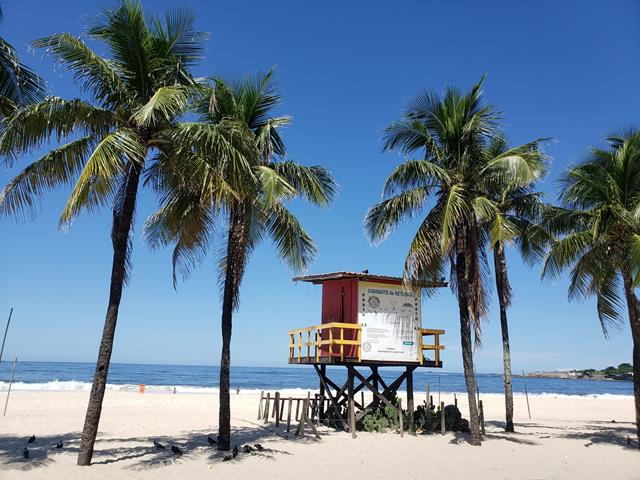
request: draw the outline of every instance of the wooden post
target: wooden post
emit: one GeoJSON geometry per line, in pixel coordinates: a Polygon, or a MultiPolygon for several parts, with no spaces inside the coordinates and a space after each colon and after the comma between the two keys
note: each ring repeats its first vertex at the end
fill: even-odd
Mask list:
{"type": "Polygon", "coordinates": [[[348,366],[348,388],[347,388],[349,415],[349,429],[352,435],[352,438],[356,438],[355,412],[354,403],[354,380],[353,367],[348,366]]]}
{"type": "Polygon", "coordinates": [[[299,417],[300,403],[301,399],[296,399],[296,405],[295,420],[298,421],[299,421],[299,417]]]}
{"type": "Polygon", "coordinates": [[[409,414],[410,424],[407,429],[411,431],[413,429],[414,421],[414,407],[413,384],[413,367],[408,366],[406,369],[407,375],[406,379],[407,399],[407,409],[409,414]]]}
{"type": "Polygon", "coordinates": [[[284,415],[285,399],[281,397],[280,400],[280,412],[279,414],[281,422],[284,418],[284,415]]]}
{"type": "Polygon", "coordinates": [[[364,391],[361,391],[361,403],[363,410],[365,406],[365,402],[364,391]]]}
{"type": "Polygon", "coordinates": [[[403,418],[402,405],[402,401],[399,397],[398,400],[398,414],[400,433],[402,439],[404,431],[403,418]]]}
{"type": "Polygon", "coordinates": [[[274,407],[275,413],[275,426],[279,428],[280,412],[280,392],[278,391],[276,392],[275,393],[274,407]]]}
{"type": "Polygon", "coordinates": [[[481,399],[479,402],[479,413],[481,425],[482,434],[485,435],[485,420],[484,418],[483,403],[481,399]]]}
{"type": "Polygon", "coordinates": [[[430,395],[430,406],[435,406],[433,399],[433,397],[434,396],[430,395]]]}
{"type": "Polygon", "coordinates": [[[528,394],[525,378],[525,371],[523,370],[522,374],[525,393],[527,405],[529,419],[531,420],[531,416],[529,403],[528,394]]]}
{"type": "Polygon", "coordinates": [[[12,384],[14,380],[14,376],[17,362],[17,358],[14,359],[11,376],[8,388],[3,414],[3,416],[6,416],[6,414],[9,398],[11,391],[12,384]]]}
{"type": "Polygon", "coordinates": [[[8,331],[12,316],[13,308],[14,307],[11,307],[8,319],[6,325],[2,343],[2,345],[0,348],[0,363],[2,360],[2,358],[8,331]]]}
{"type": "Polygon", "coordinates": [[[262,419],[262,410],[264,395],[264,391],[261,391],[260,396],[259,406],[258,410],[258,414],[257,418],[258,420],[262,419]]]}
{"type": "MultiPolygon", "coordinates": [[[[373,375],[374,373],[373,380],[373,385],[375,392],[379,392],[378,373],[378,367],[376,366],[371,366],[371,370],[373,375]]],[[[373,401],[372,401],[374,408],[378,405],[378,399],[376,395],[374,393],[373,397],[373,401]]]]}
{"type": "Polygon", "coordinates": [[[267,393],[264,410],[263,415],[263,422],[266,423],[268,422],[269,413],[270,399],[270,392],[267,392],[267,393]]]}
{"type": "Polygon", "coordinates": [[[285,431],[289,432],[290,430],[291,419],[292,405],[292,401],[293,401],[292,397],[289,397],[288,400],[288,404],[287,423],[287,430],[285,431]]]}
{"type": "Polygon", "coordinates": [[[441,413],[440,411],[441,417],[441,434],[444,435],[446,431],[445,418],[444,406],[444,402],[441,402],[440,405],[441,413]]]}
{"type": "Polygon", "coordinates": [[[454,405],[457,407],[458,404],[457,399],[456,393],[454,393],[454,405]]]}
{"type": "Polygon", "coordinates": [[[429,384],[425,384],[425,402],[428,409],[431,405],[430,400],[429,390],[430,388],[429,384]]]}
{"type": "Polygon", "coordinates": [[[304,436],[304,425],[306,421],[306,412],[308,408],[308,401],[306,398],[303,403],[303,407],[302,409],[299,423],[298,428],[296,432],[296,436],[304,436]]]}

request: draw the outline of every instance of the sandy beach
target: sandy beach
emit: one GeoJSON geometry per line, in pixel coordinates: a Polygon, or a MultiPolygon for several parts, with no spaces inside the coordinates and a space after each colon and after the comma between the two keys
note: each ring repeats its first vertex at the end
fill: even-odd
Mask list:
{"type": "MultiPolygon", "coordinates": [[[[359,433],[355,440],[347,433],[321,428],[321,440],[311,437],[297,438],[280,428],[256,420],[259,395],[254,393],[232,394],[233,442],[239,445],[261,443],[266,450],[247,454],[241,453],[232,461],[222,462],[222,454],[207,445],[206,436],[216,433],[218,398],[212,394],[157,394],[107,391],[93,467],[75,466],[78,442],[88,395],[86,391],[64,392],[14,392],[6,417],[0,419],[0,479],[122,479],[134,477],[142,479],[227,478],[245,479],[262,478],[297,479],[313,476],[318,479],[350,478],[366,474],[369,479],[414,478],[427,475],[450,479],[478,478],[507,479],[640,479],[640,451],[627,445],[627,438],[634,436],[632,398],[596,398],[531,396],[532,421],[528,420],[525,397],[515,397],[517,433],[508,435],[501,432],[503,401],[497,394],[483,396],[488,431],[482,447],[469,446],[461,434],[411,435],[359,433]],[[168,451],[155,451],[152,440],[180,447],[185,454],[177,457],[168,451]],[[32,433],[38,438],[30,447],[30,460],[22,459],[22,450],[32,433]],[[58,441],[65,442],[62,450],[54,449],[58,441]]],[[[453,395],[443,395],[444,402],[453,402],[453,395]]],[[[466,407],[460,395],[459,404],[464,415],[466,407]]]]}

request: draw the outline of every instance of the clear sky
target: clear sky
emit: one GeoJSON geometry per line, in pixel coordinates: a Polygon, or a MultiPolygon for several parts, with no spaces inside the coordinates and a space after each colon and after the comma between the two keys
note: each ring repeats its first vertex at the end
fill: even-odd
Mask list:
{"type": "MultiPolygon", "coordinates": [[[[441,91],[448,83],[468,88],[486,72],[485,97],[504,112],[504,126],[513,144],[548,135],[558,139],[547,151],[554,158],[552,172],[541,188],[555,201],[558,175],[570,164],[579,161],[588,146],[618,128],[639,123],[640,101],[640,4],[634,0],[611,2],[542,0],[534,2],[420,1],[374,2],[368,1],[270,2],[146,0],[146,11],[157,13],[180,3],[196,11],[198,29],[211,32],[206,59],[196,74],[238,77],[275,66],[284,102],[281,113],[292,114],[294,122],[284,133],[290,157],[307,164],[322,164],[329,168],[342,188],[333,206],[321,211],[296,202],[292,207],[318,243],[320,254],[310,272],[369,269],[372,273],[399,274],[415,224],[406,224],[379,247],[370,247],[363,234],[362,220],[367,208],[379,199],[383,181],[402,158],[394,154],[381,154],[380,130],[398,116],[409,98],[423,89],[441,91]]],[[[57,230],[57,219],[69,190],[49,194],[36,221],[23,224],[0,218],[0,326],[11,306],[16,308],[4,358],[50,361],[95,361],[106,308],[111,260],[110,212],[80,218],[66,234],[57,230]]],[[[218,364],[220,352],[220,306],[213,255],[188,281],[172,289],[169,251],[149,252],[142,240],[141,225],[156,204],[152,195],[145,191],[140,198],[135,235],[133,279],[123,295],[113,357],[115,362],[218,364]]],[[[566,298],[567,280],[541,283],[539,267],[527,268],[513,252],[508,259],[515,298],[510,317],[513,370],[602,367],[632,360],[629,326],[604,340],[593,303],[569,304],[566,298]]],[[[266,242],[253,254],[241,292],[241,306],[234,320],[232,359],[236,365],[286,365],[287,330],[320,322],[320,286],[292,283],[290,274],[266,242]]],[[[29,41],[57,32],[80,33],[88,18],[110,3],[103,1],[23,1],[2,1],[5,17],[0,34],[17,48],[25,62],[46,78],[54,95],[69,98],[79,95],[71,76],[56,69],[51,60],[27,51],[29,41]]],[[[436,298],[424,300],[424,325],[446,329],[445,371],[461,371],[457,309],[452,293],[446,288],[436,298]]],[[[477,354],[478,372],[500,372],[502,364],[499,322],[495,308],[484,326],[484,346],[477,354]]],[[[1,167],[0,183],[3,187],[18,170],[1,167]]],[[[25,157],[18,167],[25,167],[33,157],[25,157]]]]}

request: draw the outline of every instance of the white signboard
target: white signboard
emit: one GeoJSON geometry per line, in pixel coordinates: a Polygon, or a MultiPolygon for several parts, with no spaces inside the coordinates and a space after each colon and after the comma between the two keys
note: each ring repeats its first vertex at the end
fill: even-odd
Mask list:
{"type": "Polygon", "coordinates": [[[361,360],[398,361],[419,362],[419,337],[421,325],[420,300],[412,291],[403,289],[401,285],[395,285],[367,282],[358,282],[358,323],[362,326],[361,334],[361,360]]]}

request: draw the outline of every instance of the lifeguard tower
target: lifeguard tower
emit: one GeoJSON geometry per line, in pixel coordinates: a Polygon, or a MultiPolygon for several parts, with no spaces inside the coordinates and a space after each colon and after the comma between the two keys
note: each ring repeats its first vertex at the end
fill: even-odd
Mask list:
{"type": "MultiPolygon", "coordinates": [[[[381,403],[391,405],[389,400],[406,380],[407,410],[412,414],[414,410],[413,389],[413,371],[420,367],[443,367],[439,352],[445,348],[439,341],[445,330],[422,328],[420,295],[404,286],[402,278],[370,274],[366,272],[338,272],[297,277],[292,280],[322,285],[322,308],[321,325],[289,331],[289,364],[312,364],[320,379],[319,418],[325,419],[325,403],[335,413],[345,429],[355,433],[355,423],[369,411],[381,403]],[[341,386],[328,376],[326,365],[345,366],[347,371],[347,382],[341,386]],[[379,374],[379,367],[403,367],[400,375],[388,385],[379,374]],[[365,388],[373,393],[372,401],[366,406],[356,400],[355,395],[365,388]],[[345,406],[348,418],[344,418],[342,410],[345,406]],[[362,369],[371,370],[366,377],[362,369]]],[[[422,288],[446,287],[444,282],[421,283],[422,288]]]]}

